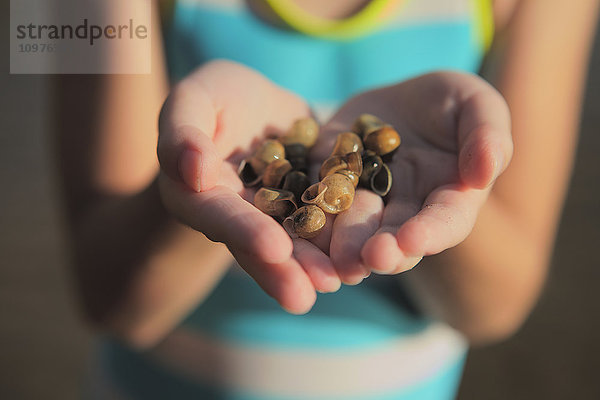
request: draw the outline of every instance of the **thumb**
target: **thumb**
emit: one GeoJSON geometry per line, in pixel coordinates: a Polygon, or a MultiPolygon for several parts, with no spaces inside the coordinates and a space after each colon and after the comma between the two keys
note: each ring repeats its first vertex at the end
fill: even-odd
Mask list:
{"type": "Polygon", "coordinates": [[[191,189],[196,192],[209,190],[215,186],[219,178],[222,159],[213,141],[217,125],[217,114],[207,93],[188,81],[182,81],[173,91],[165,103],[161,112],[159,127],[158,156],[162,171],[173,180],[183,182],[191,189]]]}
{"type": "Polygon", "coordinates": [[[158,151],[161,168],[171,179],[185,183],[189,188],[196,192],[211,190],[218,182],[222,159],[217,150],[215,145],[209,137],[196,127],[190,126],[183,126],[161,136],[159,140],[158,151]],[[165,136],[170,138],[164,141],[165,136]]]}

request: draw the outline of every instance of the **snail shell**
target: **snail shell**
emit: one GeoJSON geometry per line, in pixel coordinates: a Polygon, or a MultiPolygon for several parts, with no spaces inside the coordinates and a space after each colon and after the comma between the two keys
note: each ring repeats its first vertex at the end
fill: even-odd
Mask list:
{"type": "Polygon", "coordinates": [[[370,179],[370,189],[375,193],[382,197],[386,196],[391,189],[392,185],[392,174],[389,168],[386,164],[382,164],[382,168],[377,172],[372,175],[370,179]]]}
{"type": "Polygon", "coordinates": [[[284,145],[297,144],[302,144],[308,148],[312,147],[315,143],[319,134],[319,125],[313,118],[307,117],[295,121],[285,135],[279,139],[284,145]]]}
{"type": "Polygon", "coordinates": [[[381,119],[371,114],[361,114],[354,123],[352,129],[355,132],[359,135],[364,139],[368,134],[386,125],[381,119]]]}
{"type": "Polygon", "coordinates": [[[359,177],[362,173],[363,168],[362,163],[362,159],[359,153],[355,152],[354,153],[350,153],[343,156],[338,155],[332,156],[325,160],[321,167],[319,175],[319,179],[323,179],[327,176],[336,173],[337,171],[346,170],[350,171],[354,173],[359,177]]]}
{"type": "Polygon", "coordinates": [[[239,167],[238,171],[238,175],[245,187],[250,187],[258,185],[262,179],[262,175],[257,174],[248,159],[242,161],[239,167]]]}
{"type": "Polygon", "coordinates": [[[340,170],[335,172],[335,173],[344,175],[348,177],[351,181],[355,188],[358,186],[360,180],[360,176],[356,174],[356,173],[349,170],[340,170]]]}
{"type": "Polygon", "coordinates": [[[401,140],[399,135],[393,127],[387,125],[370,133],[364,138],[364,142],[365,148],[374,152],[379,156],[383,156],[394,151],[399,147],[401,140]]]}
{"type": "Polygon", "coordinates": [[[383,163],[382,159],[376,154],[372,150],[367,150],[362,154],[363,171],[360,177],[360,185],[366,187],[370,187],[370,180],[373,175],[377,173],[381,170],[383,163]]]}
{"type": "Polygon", "coordinates": [[[300,171],[290,171],[285,177],[282,189],[293,193],[297,202],[299,202],[303,193],[310,185],[310,181],[306,174],[300,171]]]}
{"type": "Polygon", "coordinates": [[[378,155],[368,149],[364,153],[362,158],[363,162],[363,172],[360,178],[360,182],[361,186],[366,187],[382,197],[388,194],[392,185],[392,176],[391,172],[387,166],[378,155]]]}
{"type": "Polygon", "coordinates": [[[307,162],[308,148],[302,144],[294,143],[295,144],[285,145],[285,151],[286,157],[290,162],[293,169],[305,172],[307,171],[308,164],[307,162]]]}
{"type": "Polygon", "coordinates": [[[346,210],[351,206],[354,198],[355,190],[354,186],[351,180],[348,176],[339,173],[335,173],[325,177],[321,182],[311,185],[303,194],[301,199],[304,203],[316,205],[326,212],[333,214],[337,214],[346,210]]]}
{"type": "Polygon", "coordinates": [[[273,188],[279,188],[281,185],[285,176],[292,170],[292,166],[287,159],[278,159],[268,164],[265,170],[262,178],[263,186],[273,188]]]}
{"type": "Polygon", "coordinates": [[[326,222],[326,217],[323,211],[318,207],[314,205],[309,205],[301,207],[283,221],[283,225],[287,232],[293,237],[299,237],[307,239],[313,238],[319,234],[323,228],[326,222]]]}
{"type": "Polygon", "coordinates": [[[282,190],[265,188],[260,188],[254,196],[254,204],[259,210],[268,215],[281,219],[283,219],[292,214],[297,208],[296,204],[294,201],[294,196],[291,192],[282,190]]]}
{"type": "Polygon", "coordinates": [[[265,140],[261,145],[256,151],[249,161],[254,171],[258,175],[262,175],[268,164],[276,160],[285,158],[285,150],[283,145],[279,141],[275,140],[265,140]]]}
{"type": "Polygon", "coordinates": [[[356,133],[352,132],[345,132],[338,135],[331,155],[344,155],[355,152],[361,153],[363,150],[363,144],[361,139],[356,133]]]}

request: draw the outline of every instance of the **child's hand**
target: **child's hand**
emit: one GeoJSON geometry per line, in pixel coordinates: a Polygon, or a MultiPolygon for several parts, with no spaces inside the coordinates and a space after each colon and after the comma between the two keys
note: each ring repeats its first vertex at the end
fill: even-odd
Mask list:
{"type": "Polygon", "coordinates": [[[316,300],[315,290],[332,291],[339,289],[340,280],[327,256],[313,244],[304,240],[297,240],[294,245],[285,230],[272,218],[262,213],[251,204],[255,190],[245,189],[237,175],[239,162],[247,155],[253,143],[263,140],[265,133],[283,132],[298,118],[310,115],[309,107],[296,96],[278,87],[260,75],[238,64],[220,61],[207,64],[189,76],[176,86],[166,102],[161,115],[158,153],[162,171],[160,184],[163,201],[170,212],[186,224],[203,233],[211,240],[225,243],[242,267],[272,296],[287,310],[297,313],[306,312],[316,300]]]}
{"type": "Polygon", "coordinates": [[[509,112],[506,103],[498,92],[477,76],[449,72],[425,75],[398,85],[362,94],[348,102],[325,127],[318,158],[326,158],[337,133],[348,129],[359,114],[371,113],[396,127],[402,138],[402,144],[388,164],[393,174],[393,185],[386,204],[375,194],[364,189],[358,191],[352,208],[337,216],[333,225],[330,248],[330,256],[343,282],[356,283],[372,271],[385,274],[395,274],[411,268],[424,256],[438,253],[462,242],[473,228],[477,214],[487,197],[493,182],[509,163],[512,153],[509,112]]]}

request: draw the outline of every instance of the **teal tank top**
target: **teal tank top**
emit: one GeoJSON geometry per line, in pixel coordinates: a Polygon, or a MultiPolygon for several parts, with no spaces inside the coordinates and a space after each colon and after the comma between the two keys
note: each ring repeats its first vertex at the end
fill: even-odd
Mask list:
{"type": "Polygon", "coordinates": [[[177,80],[204,62],[218,58],[236,61],[259,71],[276,83],[293,91],[317,107],[334,107],[355,94],[374,87],[391,84],[432,70],[447,69],[477,72],[489,40],[490,0],[398,0],[394,15],[387,18],[384,24],[368,34],[352,40],[326,40],[273,26],[265,22],[247,9],[245,0],[178,0],[173,11],[173,19],[167,31],[167,54],[172,78],[177,80]]]}
{"type": "MultiPolygon", "coordinates": [[[[150,351],[138,352],[113,341],[103,339],[92,367],[88,398],[269,400],[274,399],[451,399],[455,397],[467,348],[464,338],[444,324],[427,319],[412,312],[396,277],[371,276],[358,286],[344,286],[335,294],[320,294],[312,311],[302,317],[287,314],[235,265],[206,300],[161,343],[150,351]]],[[[278,84],[301,95],[325,115],[355,94],[374,87],[395,83],[413,76],[440,69],[449,69],[473,72],[478,71],[489,37],[489,1],[457,0],[399,0],[396,14],[387,15],[386,22],[361,37],[342,40],[315,37],[266,23],[249,10],[244,0],[178,0],[165,33],[169,68],[173,82],[180,79],[203,63],[218,58],[237,61],[259,71],[278,84]]]]}

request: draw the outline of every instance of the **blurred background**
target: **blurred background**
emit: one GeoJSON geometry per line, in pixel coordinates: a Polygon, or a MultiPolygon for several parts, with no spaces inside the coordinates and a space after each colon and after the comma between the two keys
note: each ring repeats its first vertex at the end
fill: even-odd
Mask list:
{"type": "MultiPolygon", "coordinates": [[[[77,399],[93,338],[80,322],[68,276],[66,243],[63,237],[59,195],[57,189],[52,149],[51,124],[51,100],[48,79],[38,76],[8,75],[8,59],[6,55],[0,70],[0,222],[0,399],[77,399]]],[[[535,310],[520,332],[506,343],[470,352],[458,399],[600,399],[600,265],[596,252],[600,243],[600,42],[597,38],[590,68],[577,160],[557,242],[547,287],[535,310]]],[[[1,54],[8,55],[8,35],[3,35],[0,44],[1,54]]],[[[8,4],[0,14],[0,26],[8,26],[8,4]]]]}

